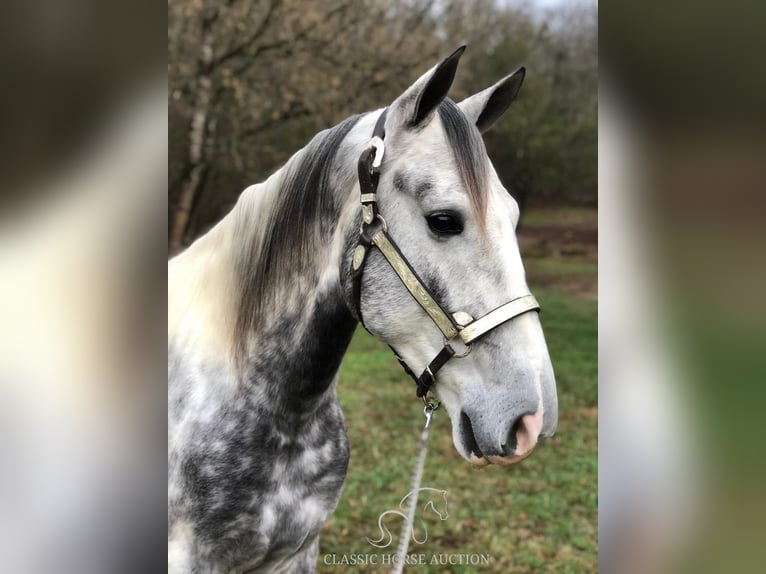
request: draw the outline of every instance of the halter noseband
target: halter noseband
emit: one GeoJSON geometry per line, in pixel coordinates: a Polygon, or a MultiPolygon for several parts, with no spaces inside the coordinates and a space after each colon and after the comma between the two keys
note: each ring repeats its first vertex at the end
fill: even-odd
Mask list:
{"type": "Polygon", "coordinates": [[[386,223],[379,211],[377,201],[377,189],[384,149],[386,109],[375,124],[373,136],[358,160],[358,174],[362,212],[362,221],[358,243],[353,254],[351,266],[353,297],[358,318],[364,327],[361,309],[361,280],[365,262],[370,248],[377,247],[409,292],[425,311],[443,334],[444,346],[418,377],[392,347],[395,356],[404,369],[417,383],[417,396],[425,399],[429,389],[435,382],[435,374],[452,358],[462,358],[470,353],[472,343],[502,324],[529,311],[541,310],[537,300],[530,294],[516,298],[498,307],[477,319],[473,319],[468,313],[460,311],[450,314],[444,310],[432,295],[388,233],[386,223]],[[451,344],[458,339],[465,348],[459,352],[451,344]]]}

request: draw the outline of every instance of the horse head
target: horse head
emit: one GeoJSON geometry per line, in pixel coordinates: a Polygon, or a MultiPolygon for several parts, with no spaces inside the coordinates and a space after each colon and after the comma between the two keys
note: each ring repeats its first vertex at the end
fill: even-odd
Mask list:
{"type": "Polygon", "coordinates": [[[370,216],[365,221],[380,228],[361,248],[362,256],[353,262],[349,247],[346,265],[365,270],[359,281],[357,313],[369,332],[392,347],[407,366],[433,383],[430,389],[446,408],[452,423],[454,444],[459,453],[474,465],[511,464],[529,455],[540,438],[553,435],[557,424],[557,399],[554,375],[541,324],[528,288],[515,230],[519,219],[519,206],[501,182],[489,159],[481,135],[508,109],[520,90],[525,74],[523,67],[492,86],[458,103],[447,98],[463,48],[460,49],[423,75],[388,106],[377,130],[385,139],[385,155],[375,158],[375,198],[375,223],[370,216]],[[439,374],[432,377],[437,356],[450,345],[449,360],[436,365],[439,374]],[[384,236],[397,245],[385,247],[384,236]]]}

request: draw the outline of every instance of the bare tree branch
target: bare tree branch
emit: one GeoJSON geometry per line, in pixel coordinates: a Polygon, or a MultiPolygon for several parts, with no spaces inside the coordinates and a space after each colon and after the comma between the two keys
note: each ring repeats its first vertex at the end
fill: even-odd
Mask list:
{"type": "Polygon", "coordinates": [[[223,65],[228,61],[238,56],[242,55],[256,42],[262,37],[267,30],[273,19],[278,7],[282,4],[281,0],[271,0],[266,14],[257,28],[254,33],[249,36],[246,40],[228,50],[211,62],[212,67],[216,68],[223,65]]]}

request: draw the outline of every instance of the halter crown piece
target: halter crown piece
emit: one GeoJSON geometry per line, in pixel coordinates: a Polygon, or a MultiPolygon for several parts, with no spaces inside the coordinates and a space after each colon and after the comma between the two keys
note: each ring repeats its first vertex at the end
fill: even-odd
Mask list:
{"type": "Polygon", "coordinates": [[[462,311],[450,314],[441,307],[409,263],[388,232],[386,223],[379,211],[377,201],[377,190],[381,166],[385,151],[384,147],[386,110],[384,110],[376,122],[372,138],[358,160],[358,174],[362,215],[362,220],[358,242],[353,254],[351,268],[353,297],[358,319],[364,325],[361,309],[361,280],[367,255],[372,247],[376,247],[384,257],[407,289],[429,316],[445,337],[443,347],[418,377],[393,348],[395,356],[404,369],[417,383],[417,396],[423,399],[427,406],[436,407],[426,399],[427,393],[436,380],[436,373],[452,358],[462,358],[469,354],[473,343],[489,332],[508,321],[530,311],[539,311],[540,307],[533,295],[529,294],[514,299],[498,307],[477,319],[462,311]]]}

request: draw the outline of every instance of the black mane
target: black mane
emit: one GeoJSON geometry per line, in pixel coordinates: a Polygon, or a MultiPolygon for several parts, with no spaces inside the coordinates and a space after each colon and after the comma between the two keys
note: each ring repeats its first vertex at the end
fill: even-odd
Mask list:
{"type": "MultiPolygon", "coordinates": [[[[251,225],[265,225],[260,249],[255,245],[244,245],[236,268],[239,298],[235,338],[238,356],[246,350],[238,347],[247,341],[247,334],[253,330],[267,308],[274,302],[276,289],[290,281],[296,270],[300,270],[307,254],[316,252],[317,243],[328,241],[335,230],[341,205],[333,190],[333,171],[338,150],[346,136],[362,116],[356,115],[345,120],[336,126],[318,133],[296,158],[288,164],[284,182],[268,219],[262,222],[248,220],[251,225]]],[[[250,238],[253,243],[256,236],[251,230],[244,229],[236,235],[250,238]]]]}

